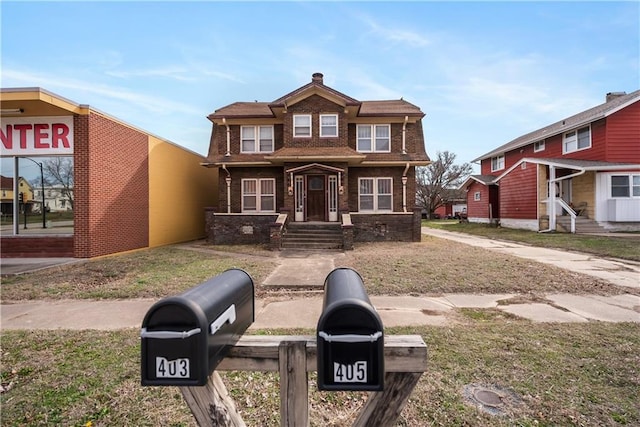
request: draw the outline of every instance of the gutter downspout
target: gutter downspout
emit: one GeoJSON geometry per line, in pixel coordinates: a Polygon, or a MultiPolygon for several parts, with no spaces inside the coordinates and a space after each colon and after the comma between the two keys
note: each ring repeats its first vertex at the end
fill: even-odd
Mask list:
{"type": "MultiPolygon", "coordinates": [[[[226,128],[226,150],[225,157],[229,157],[231,155],[230,152],[230,128],[226,121],[226,118],[222,118],[222,122],[226,128]]],[[[229,173],[228,170],[227,173],[229,173]]]]}
{"type": "Polygon", "coordinates": [[[402,154],[407,154],[406,149],[406,127],[408,120],[408,116],[405,116],[403,125],[402,134],[402,154]]]}
{"type": "Polygon", "coordinates": [[[555,166],[549,165],[549,181],[548,188],[549,196],[548,201],[549,223],[549,229],[539,231],[539,233],[544,233],[554,231],[556,230],[557,223],[556,222],[556,199],[555,184],[561,181],[582,175],[582,174],[586,173],[586,169],[579,169],[579,171],[575,173],[561,177],[562,178],[556,178],[555,174],[556,170],[555,166]]]}
{"type": "Polygon", "coordinates": [[[227,174],[227,176],[225,179],[226,183],[227,201],[227,213],[231,213],[231,176],[230,172],[223,163],[222,168],[227,174]]]}
{"type": "Polygon", "coordinates": [[[407,162],[401,178],[402,182],[403,198],[402,204],[403,202],[403,212],[407,212],[407,183],[408,179],[407,175],[406,175],[409,168],[410,164],[407,162]]]}

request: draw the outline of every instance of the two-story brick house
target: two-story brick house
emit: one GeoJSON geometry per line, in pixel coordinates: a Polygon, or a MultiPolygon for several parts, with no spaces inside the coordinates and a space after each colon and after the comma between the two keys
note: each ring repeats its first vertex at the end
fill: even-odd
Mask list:
{"type": "Polygon", "coordinates": [[[309,83],[271,102],[237,102],[218,109],[207,117],[213,123],[208,157],[203,166],[219,168],[219,204],[207,212],[207,228],[210,241],[218,244],[239,243],[271,243],[273,248],[281,248],[281,238],[297,224],[332,225],[342,230],[343,247],[349,248],[353,241],[375,241],[379,240],[420,241],[420,212],[415,210],[415,167],[428,164],[421,121],[425,114],[416,106],[404,100],[359,101],[325,85],[322,73],[315,73],[309,83]]]}
{"type": "Polygon", "coordinates": [[[608,93],[604,103],[522,136],[485,154],[474,161],[481,164],[481,174],[471,176],[461,187],[467,191],[467,205],[469,222],[498,222],[503,226],[541,231],[592,232],[610,230],[640,230],[640,90],[632,93],[608,93]]]}

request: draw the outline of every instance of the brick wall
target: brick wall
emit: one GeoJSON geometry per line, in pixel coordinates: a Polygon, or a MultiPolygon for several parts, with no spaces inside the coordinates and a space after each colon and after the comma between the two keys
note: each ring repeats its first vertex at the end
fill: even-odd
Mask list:
{"type": "Polygon", "coordinates": [[[278,214],[262,214],[240,215],[217,214],[209,208],[206,212],[207,236],[208,241],[213,244],[225,245],[234,244],[270,244],[271,234],[271,228],[278,218],[278,214]]]}
{"type": "Polygon", "coordinates": [[[363,214],[351,213],[351,219],[353,226],[353,241],[358,242],[399,241],[411,242],[414,241],[420,241],[421,236],[420,225],[421,216],[419,208],[412,213],[384,214],[363,214]]]}
{"type": "Polygon", "coordinates": [[[2,258],[21,257],[74,257],[74,236],[5,236],[0,241],[1,246],[0,250],[2,258]]]}
{"type": "MultiPolygon", "coordinates": [[[[391,177],[393,180],[393,212],[403,212],[402,183],[402,174],[405,168],[401,167],[350,167],[348,178],[349,202],[348,200],[349,211],[354,212],[358,211],[359,178],[366,177],[391,177]]],[[[415,193],[416,189],[415,174],[415,168],[410,168],[407,174],[406,205],[407,212],[412,212],[415,205],[415,193]]]]}
{"type": "Polygon", "coordinates": [[[79,202],[75,207],[75,257],[92,257],[146,247],[149,243],[148,137],[143,133],[96,113],[92,112],[89,116],[75,117],[75,154],[76,198],[79,202]]]}
{"type": "MultiPolygon", "coordinates": [[[[267,167],[265,168],[228,168],[232,178],[231,185],[231,213],[237,213],[241,212],[242,204],[242,179],[247,178],[255,179],[264,178],[274,178],[276,181],[276,211],[284,205],[284,182],[283,169],[278,167],[267,167]]],[[[227,172],[222,169],[219,169],[218,189],[219,193],[218,208],[218,212],[227,213],[227,183],[226,185],[227,172]]]]}

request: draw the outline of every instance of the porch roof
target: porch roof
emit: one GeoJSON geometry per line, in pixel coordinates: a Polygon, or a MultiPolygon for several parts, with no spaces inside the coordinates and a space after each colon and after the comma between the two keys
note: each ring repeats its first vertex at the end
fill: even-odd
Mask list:
{"type": "Polygon", "coordinates": [[[610,162],[574,159],[536,158],[523,158],[505,171],[500,175],[494,178],[494,183],[497,183],[504,177],[523,163],[541,164],[561,168],[571,169],[582,172],[589,171],[601,171],[599,172],[614,171],[640,170],[640,164],[616,162],[610,162]]]}
{"type": "Polygon", "coordinates": [[[366,155],[359,153],[348,147],[306,147],[302,148],[294,147],[286,147],[276,151],[269,155],[265,155],[264,159],[274,164],[281,164],[285,162],[296,161],[308,162],[325,161],[337,161],[346,162],[350,164],[360,164],[366,157],[366,155]]]}
{"type": "Polygon", "coordinates": [[[457,189],[462,190],[466,188],[474,182],[477,182],[483,185],[491,185],[496,183],[497,176],[491,175],[471,175],[460,185],[461,186],[457,189]]]}
{"type": "Polygon", "coordinates": [[[544,164],[571,169],[575,169],[595,171],[605,171],[610,170],[633,169],[640,168],[640,164],[627,163],[621,162],[612,162],[559,158],[525,158],[521,160],[531,163],[544,164]]]}

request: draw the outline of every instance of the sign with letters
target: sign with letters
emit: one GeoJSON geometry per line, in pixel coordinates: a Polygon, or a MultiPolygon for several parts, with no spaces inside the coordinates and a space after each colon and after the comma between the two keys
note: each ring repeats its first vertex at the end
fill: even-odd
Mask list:
{"type": "Polygon", "coordinates": [[[72,116],[61,116],[59,117],[2,117],[0,121],[0,155],[5,156],[27,156],[50,155],[73,155],[74,149],[74,129],[72,116]]]}

